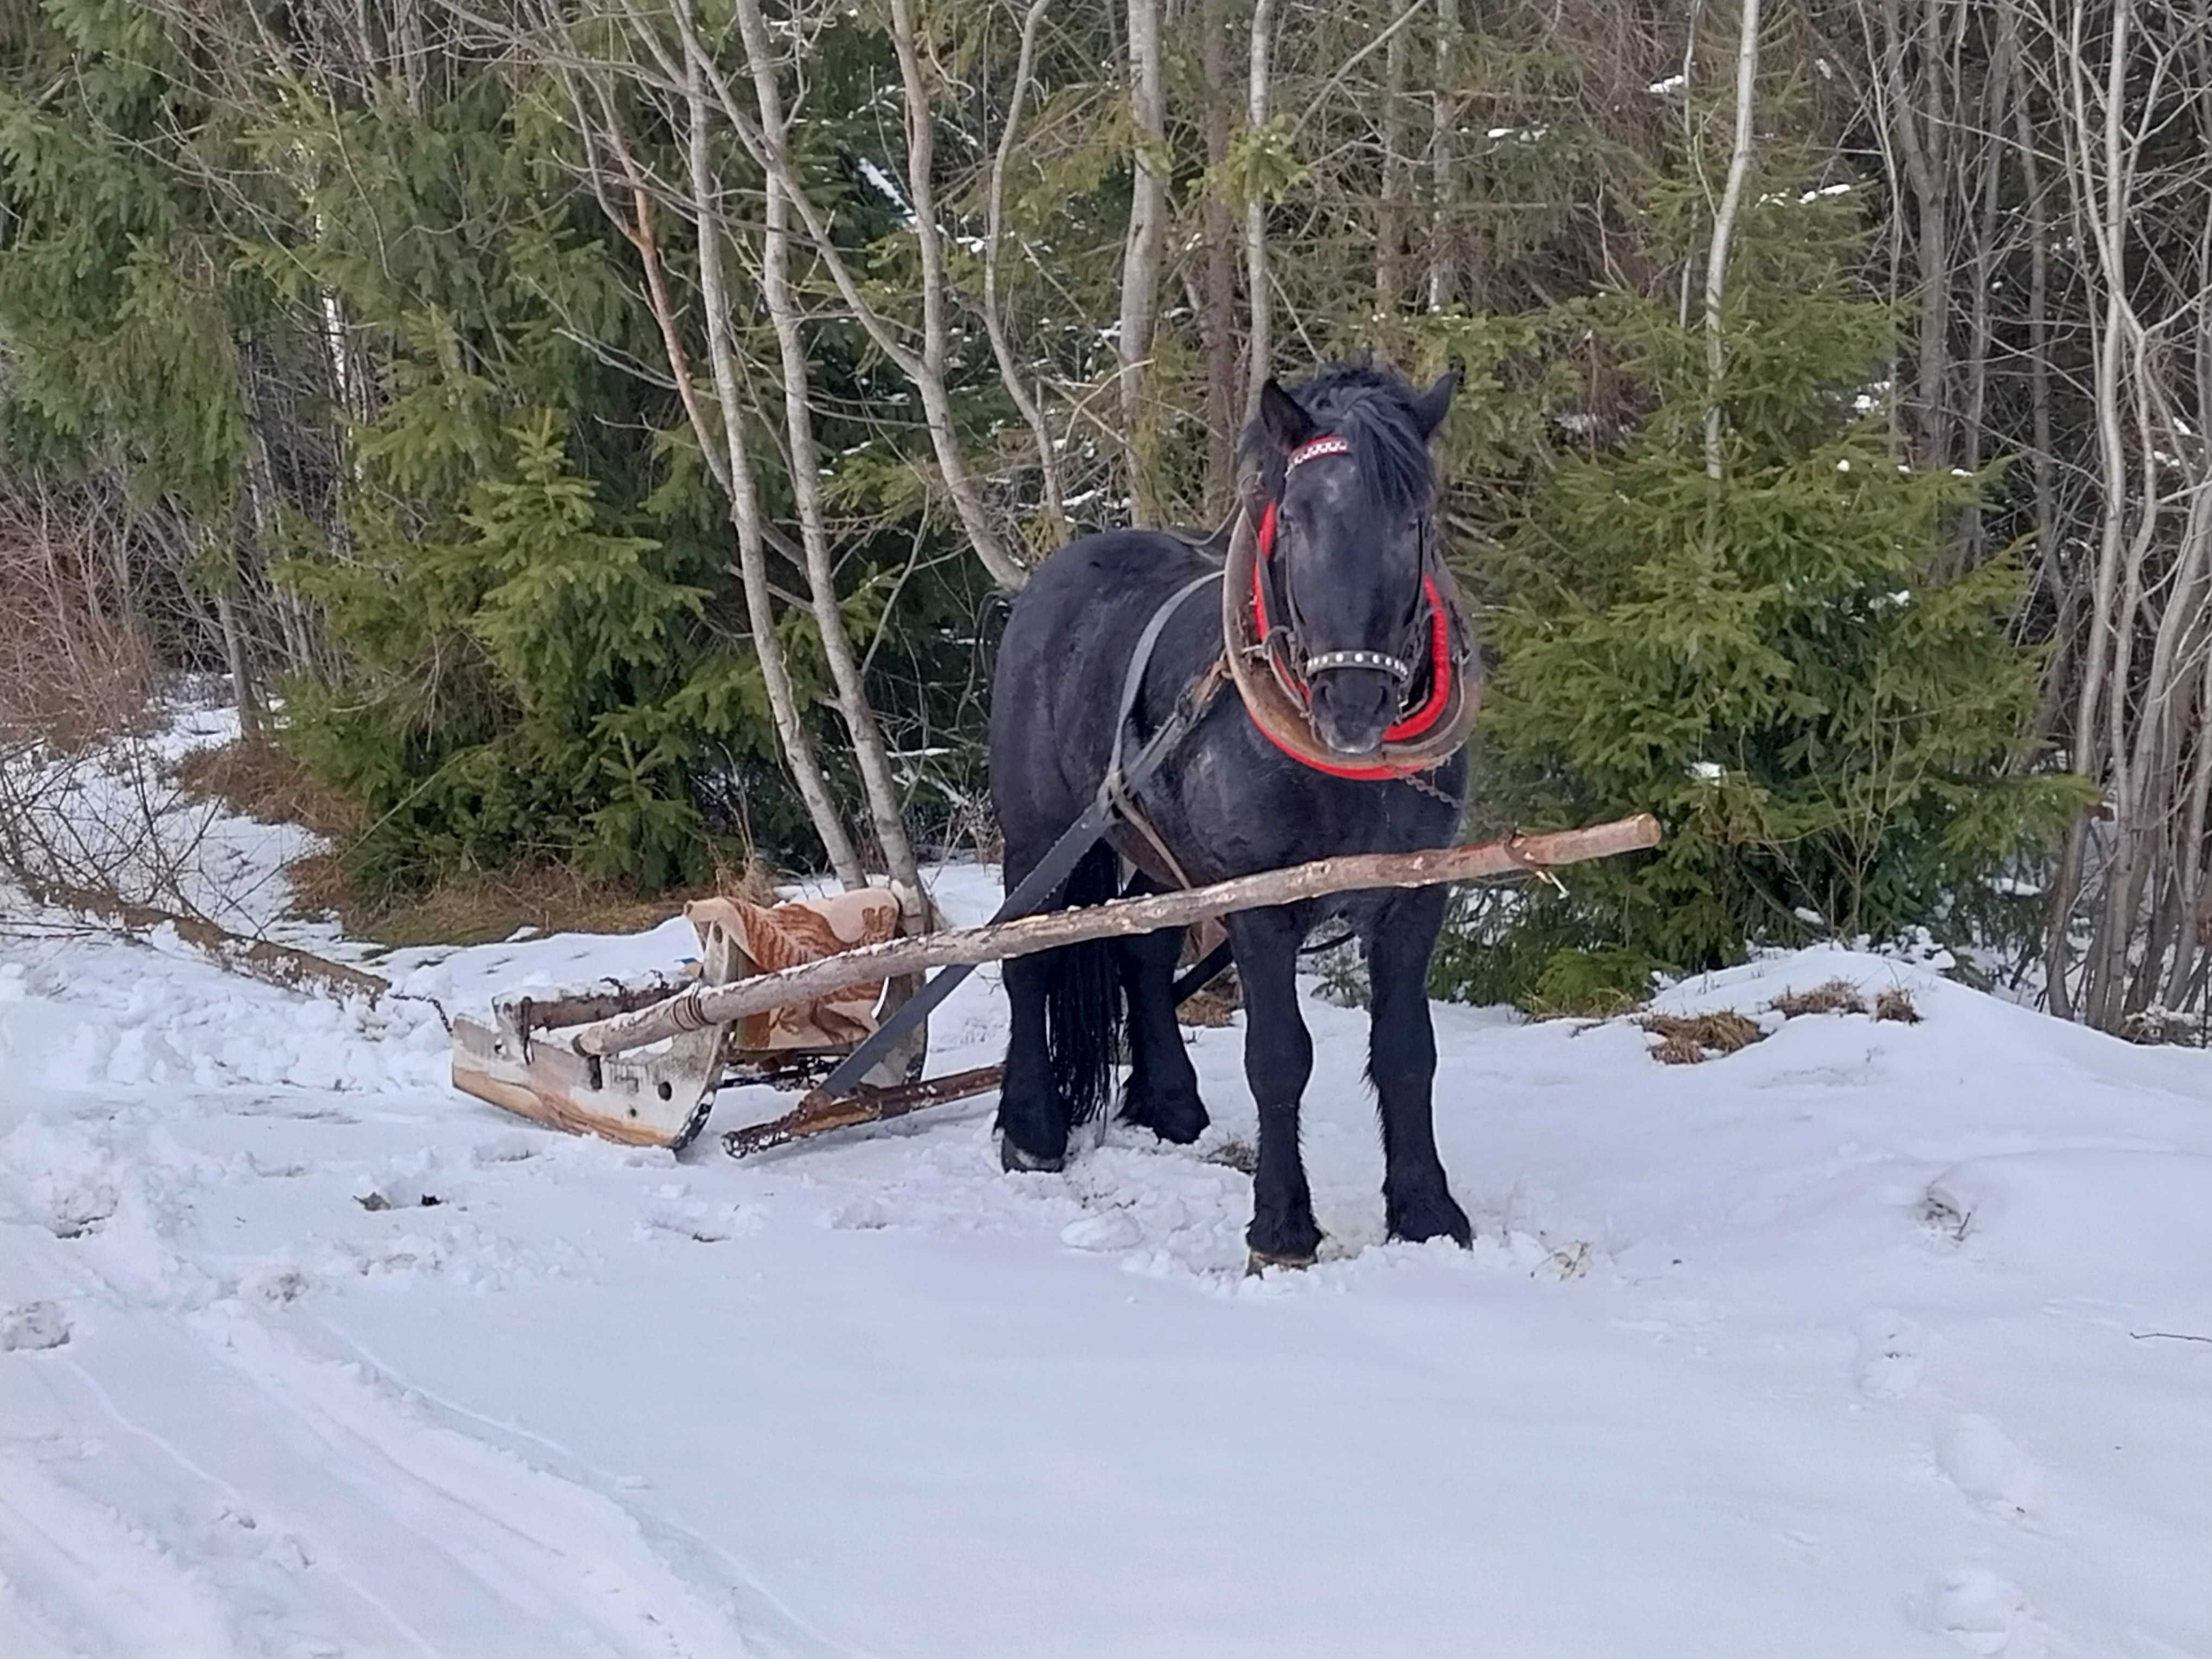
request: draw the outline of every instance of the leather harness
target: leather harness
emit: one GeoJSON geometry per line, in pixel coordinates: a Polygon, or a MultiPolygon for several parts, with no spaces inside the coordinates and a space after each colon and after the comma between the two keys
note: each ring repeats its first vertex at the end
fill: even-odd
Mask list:
{"type": "MultiPolygon", "coordinates": [[[[1188,581],[1160,604],[1140,634],[1124,674],[1107,768],[1091,802],[989,919],[992,925],[1033,913],[1050,902],[1076,866],[1120,817],[1142,836],[1183,887],[1191,884],[1136,799],[1139,789],[1206,714],[1224,684],[1233,684],[1254,726],[1284,753],[1319,771],[1348,779],[1404,781],[1437,794],[1419,775],[1441,766],[1463,746],[1480,700],[1473,650],[1428,518],[1423,519],[1422,584],[1418,611],[1407,636],[1425,649],[1401,655],[1364,649],[1305,653],[1282,561],[1273,559],[1279,501],[1270,497],[1254,513],[1250,499],[1238,508],[1224,564],[1188,581]],[[1170,714],[1132,757],[1125,758],[1126,738],[1154,650],[1170,618],[1197,592],[1215,581],[1221,584],[1222,650],[1180,695],[1170,714]],[[1387,728],[1376,761],[1346,763],[1327,748],[1314,728],[1310,690],[1314,676],[1346,668],[1373,669],[1389,674],[1401,689],[1400,719],[1387,728]]],[[[921,1020],[973,969],[964,963],[943,969],[839,1064],[821,1085],[832,1097],[851,1091],[890,1048],[921,1020]]],[[[1310,440],[1287,456],[1284,475],[1317,459],[1352,454],[1350,441],[1332,433],[1310,440]]],[[[1225,964],[1224,945],[1184,978],[1209,977],[1225,964]]],[[[1178,536],[1195,550],[1210,553],[1208,544],[1178,536]]]]}

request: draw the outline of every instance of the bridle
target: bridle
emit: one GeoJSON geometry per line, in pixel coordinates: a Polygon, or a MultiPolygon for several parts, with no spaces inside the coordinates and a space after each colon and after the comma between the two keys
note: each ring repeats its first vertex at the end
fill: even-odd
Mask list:
{"type": "Polygon", "coordinates": [[[1349,456],[1354,447],[1340,434],[1323,434],[1296,447],[1285,457],[1281,483],[1256,505],[1249,498],[1231,542],[1229,581],[1224,590],[1224,632],[1240,691],[1255,724],[1279,747],[1307,764],[1343,777],[1399,777],[1439,765],[1462,744],[1480,696],[1472,648],[1457,609],[1455,590],[1437,547],[1432,514],[1422,514],[1420,580],[1397,652],[1355,649],[1310,653],[1285,558],[1276,556],[1281,490],[1296,468],[1327,456],[1349,456]],[[1312,726],[1311,688],[1318,675],[1351,667],[1387,673],[1398,686],[1398,717],[1384,732],[1377,761],[1346,763],[1321,742],[1312,726]],[[1267,677],[1241,671],[1248,658],[1267,664],[1267,677]]]}

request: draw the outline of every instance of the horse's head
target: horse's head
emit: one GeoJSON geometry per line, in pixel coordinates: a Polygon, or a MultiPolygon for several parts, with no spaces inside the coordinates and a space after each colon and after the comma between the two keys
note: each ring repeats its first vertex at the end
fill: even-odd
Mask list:
{"type": "Polygon", "coordinates": [[[1348,758],[1374,755],[1428,667],[1431,594],[1428,586],[1437,495],[1427,445],[1448,411],[1459,377],[1449,372],[1422,392],[1389,373],[1364,366],[1333,367],[1288,392],[1271,380],[1262,388],[1259,420],[1246,435],[1247,450],[1257,462],[1255,514],[1273,508],[1266,529],[1269,583],[1284,613],[1270,623],[1291,633],[1292,667],[1304,685],[1314,731],[1332,750],[1348,758]]]}

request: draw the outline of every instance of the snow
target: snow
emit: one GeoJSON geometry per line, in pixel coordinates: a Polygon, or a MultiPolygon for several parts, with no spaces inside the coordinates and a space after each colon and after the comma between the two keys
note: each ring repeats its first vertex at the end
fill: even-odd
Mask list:
{"type": "Polygon", "coordinates": [[[897,211],[903,221],[910,225],[914,222],[914,215],[901,190],[886,172],[870,157],[859,157],[858,167],[865,179],[897,211]]]}
{"type": "MultiPolygon", "coordinates": [[[[1662,1009],[1751,1013],[1765,1040],[1701,1065],[1658,1066],[1641,1029],[1439,1006],[1439,1139],[1476,1246],[1386,1244],[1361,1013],[1309,999],[1317,1059],[1304,1142],[1328,1249],[1307,1273],[1243,1276],[1249,1182],[1224,1160],[1255,1130],[1235,1029],[1197,1031],[1192,1048],[1217,1125],[1191,1150],[1110,1127],[1060,1176],[1000,1173],[983,1099],[732,1164],[713,1133],[787,1103],[760,1090],[726,1095],[708,1137],[681,1158],[558,1135],[450,1091],[438,1013],[426,1000],[344,1006],[230,978],[175,948],[82,935],[0,943],[0,1649],[7,1654],[1073,1653],[2163,1654],[2212,1650],[2212,1054],[2129,1046],[1985,997],[1912,963],[1833,948],[1779,956],[1672,988],[1662,1009]],[[1836,978],[1910,992],[1919,1023],[1771,1012],[1772,998],[1836,978]]],[[[480,1009],[493,992],[672,965],[689,945],[680,921],[636,937],[556,936],[379,962],[410,994],[480,1009]]],[[[933,1022],[934,1069],[996,1059],[1005,1005],[987,969],[933,1022]]],[[[992,871],[955,865],[935,879],[954,921],[980,920],[997,896],[992,871]]]]}

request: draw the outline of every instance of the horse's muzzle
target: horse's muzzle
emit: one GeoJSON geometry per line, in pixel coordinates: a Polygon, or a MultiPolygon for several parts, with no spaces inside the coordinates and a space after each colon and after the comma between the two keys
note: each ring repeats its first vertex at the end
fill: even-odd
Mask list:
{"type": "Polygon", "coordinates": [[[1331,668],[1312,677],[1310,692],[1311,716],[1316,732],[1334,752],[1350,759],[1374,755],[1396,711],[1398,686],[1392,676],[1381,670],[1346,666],[1331,668]]]}

